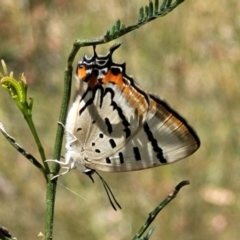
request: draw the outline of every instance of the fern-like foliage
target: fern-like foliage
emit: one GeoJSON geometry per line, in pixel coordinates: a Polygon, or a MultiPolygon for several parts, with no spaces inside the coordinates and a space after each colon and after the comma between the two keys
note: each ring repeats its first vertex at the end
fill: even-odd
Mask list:
{"type": "Polygon", "coordinates": [[[72,64],[75,57],[78,51],[81,47],[97,45],[106,43],[118,38],[144,25],[151,21],[152,21],[160,17],[162,17],[166,15],[174,9],[183,2],[186,0],[176,0],[176,1],[172,3],[172,0],[163,0],[163,1],[160,7],[159,0],[154,0],[154,4],[152,0],[151,2],[150,0],[149,4],[144,7],[141,7],[139,11],[138,22],[135,24],[127,27],[119,20],[117,20],[115,24],[112,26],[110,30],[107,30],[106,34],[103,36],[98,37],[93,39],[84,40],[80,39],[77,39],[74,43],[73,47],[69,55],[68,62],[68,67],[72,69],[72,64]]]}
{"type": "Polygon", "coordinates": [[[156,18],[164,16],[170,12],[183,2],[185,1],[183,0],[177,0],[173,3],[172,4],[172,0],[164,0],[160,7],[159,4],[159,0],[154,0],[154,4],[151,0],[149,4],[144,7],[141,7],[139,11],[138,22],[135,24],[127,27],[126,28],[124,24],[122,24],[120,20],[117,20],[110,30],[107,31],[104,37],[106,42],[110,41],[119,37],[142,26],[147,23],[156,19],[156,18]]]}
{"type": "Polygon", "coordinates": [[[77,39],[74,43],[74,45],[68,59],[68,66],[71,66],[74,58],[80,48],[86,46],[91,46],[106,43],[118,38],[138,28],[139,28],[145,24],[150,22],[160,17],[162,17],[166,15],[174,9],[180,4],[185,1],[183,0],[176,0],[176,1],[172,3],[172,0],[163,0],[163,1],[160,7],[159,0],[154,0],[154,4],[151,0],[148,5],[139,9],[138,21],[137,23],[127,27],[119,20],[117,20],[115,24],[112,26],[110,30],[107,30],[106,34],[103,36],[98,37],[93,39],[77,39]]]}

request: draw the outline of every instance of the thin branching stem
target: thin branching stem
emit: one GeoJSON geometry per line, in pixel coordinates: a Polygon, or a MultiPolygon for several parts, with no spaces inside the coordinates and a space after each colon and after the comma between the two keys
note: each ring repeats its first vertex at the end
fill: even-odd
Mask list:
{"type": "MultiPolygon", "coordinates": [[[[160,211],[165,207],[175,198],[182,187],[190,184],[191,183],[187,180],[180,182],[170,194],[156,207],[153,211],[149,213],[149,216],[146,221],[135,236],[134,236],[133,240],[137,240],[142,238],[141,237],[150,225],[154,220],[160,211]]],[[[153,231],[153,229],[150,229],[150,231],[148,234],[149,238],[150,237],[153,231]]],[[[145,237],[144,239],[149,239],[145,237]]]]}
{"type": "Polygon", "coordinates": [[[46,158],[43,146],[42,145],[38,135],[34,124],[32,120],[32,117],[28,117],[24,116],[27,123],[32,133],[40,154],[45,170],[45,174],[51,173],[50,172],[50,170],[48,164],[45,162],[46,158]]]}

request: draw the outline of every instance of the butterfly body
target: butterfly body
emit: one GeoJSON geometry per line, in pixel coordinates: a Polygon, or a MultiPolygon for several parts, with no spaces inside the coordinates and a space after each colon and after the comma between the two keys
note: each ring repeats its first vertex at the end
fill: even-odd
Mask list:
{"type": "Polygon", "coordinates": [[[139,170],[159,166],[177,161],[190,155],[197,150],[200,145],[200,141],[195,132],[185,120],[164,101],[153,94],[149,94],[142,90],[134,80],[125,73],[125,64],[117,64],[112,61],[112,54],[120,45],[114,45],[110,50],[108,54],[104,56],[98,56],[94,49],[94,55],[90,58],[84,56],[83,60],[78,63],[77,72],[78,89],[72,106],[68,114],[66,125],[66,152],[65,162],[58,162],[63,166],[69,170],[80,166],[84,172],[90,170],[98,170],[112,172],[117,172],[139,170]]]}

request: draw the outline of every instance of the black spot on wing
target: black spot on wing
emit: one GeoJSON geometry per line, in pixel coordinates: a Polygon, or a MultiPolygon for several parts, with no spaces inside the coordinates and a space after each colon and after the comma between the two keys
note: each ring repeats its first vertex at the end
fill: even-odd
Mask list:
{"type": "Polygon", "coordinates": [[[109,157],[106,158],[106,163],[111,164],[111,161],[109,157]]]}
{"type": "Polygon", "coordinates": [[[139,148],[137,147],[133,147],[133,150],[136,161],[137,161],[141,160],[141,156],[139,150],[139,148]]]}
{"type": "Polygon", "coordinates": [[[126,134],[126,138],[128,138],[131,134],[131,130],[129,128],[125,128],[127,129],[124,129],[124,131],[126,134]]]}
{"type": "Polygon", "coordinates": [[[153,150],[153,151],[157,153],[156,155],[160,162],[163,163],[167,163],[166,159],[163,157],[163,153],[162,149],[158,146],[158,142],[157,141],[154,137],[147,123],[146,122],[143,126],[145,132],[148,138],[148,139],[151,143],[153,150]]]}
{"type": "Polygon", "coordinates": [[[116,143],[115,143],[114,139],[110,139],[109,142],[112,148],[115,148],[116,147],[116,143]]]}
{"type": "Polygon", "coordinates": [[[107,127],[108,133],[111,134],[113,132],[112,125],[107,117],[106,119],[105,117],[105,122],[107,127]]]}
{"type": "Polygon", "coordinates": [[[96,154],[97,153],[101,153],[102,152],[98,149],[95,149],[96,154]]]}
{"type": "Polygon", "coordinates": [[[124,159],[123,154],[122,152],[119,152],[119,156],[120,162],[122,165],[124,163],[124,159]]]}

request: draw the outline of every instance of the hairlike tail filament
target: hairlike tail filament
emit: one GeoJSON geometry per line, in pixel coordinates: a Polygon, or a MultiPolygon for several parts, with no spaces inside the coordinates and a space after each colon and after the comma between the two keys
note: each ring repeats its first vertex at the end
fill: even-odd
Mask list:
{"type": "Polygon", "coordinates": [[[108,184],[107,183],[100,174],[96,171],[91,169],[91,171],[85,172],[84,173],[89,176],[93,183],[94,183],[94,180],[92,176],[93,173],[96,173],[102,182],[103,185],[108,197],[110,203],[114,210],[117,211],[117,209],[115,205],[116,204],[120,210],[121,208],[121,207],[117,200],[116,199],[108,184]]]}

